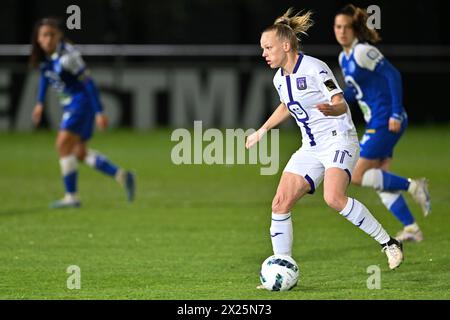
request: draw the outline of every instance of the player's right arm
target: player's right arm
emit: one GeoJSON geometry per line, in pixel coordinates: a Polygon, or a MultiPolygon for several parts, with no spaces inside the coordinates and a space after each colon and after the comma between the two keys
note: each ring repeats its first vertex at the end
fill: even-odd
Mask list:
{"type": "Polygon", "coordinates": [[[248,136],[246,142],[246,148],[248,149],[258,142],[264,135],[268,131],[273,128],[277,126],[288,118],[289,118],[290,114],[288,109],[284,103],[280,103],[280,104],[265,123],[254,133],[248,136]]]}
{"type": "Polygon", "coordinates": [[[41,73],[38,91],[37,100],[36,104],[33,110],[32,117],[33,122],[36,126],[37,125],[39,124],[42,118],[43,110],[43,105],[45,98],[48,86],[48,80],[44,75],[42,71],[41,73]]]}

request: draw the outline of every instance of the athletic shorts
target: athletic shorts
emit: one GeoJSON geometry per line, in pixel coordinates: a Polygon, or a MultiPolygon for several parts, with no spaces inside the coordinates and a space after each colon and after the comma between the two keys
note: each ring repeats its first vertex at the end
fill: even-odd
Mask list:
{"type": "Polygon", "coordinates": [[[403,121],[400,133],[394,133],[389,131],[388,127],[382,127],[374,129],[366,129],[366,130],[360,142],[360,146],[361,150],[360,155],[362,158],[371,159],[379,159],[392,158],[394,148],[397,143],[405,130],[407,126],[407,122],[403,121]]]}
{"type": "Polygon", "coordinates": [[[90,108],[86,106],[74,106],[72,104],[65,106],[60,126],[60,130],[66,130],[70,132],[80,136],[82,141],[87,141],[92,137],[94,129],[95,121],[95,112],[90,108]]]}
{"type": "Polygon", "coordinates": [[[348,134],[346,133],[332,137],[326,141],[318,142],[316,146],[312,147],[308,146],[303,146],[292,155],[283,172],[290,172],[302,176],[310,185],[311,189],[308,193],[313,194],[322,181],[323,181],[325,170],[329,168],[339,168],[345,171],[349,177],[349,183],[351,180],[351,175],[358,159],[360,151],[357,134],[353,132],[348,134]]]}

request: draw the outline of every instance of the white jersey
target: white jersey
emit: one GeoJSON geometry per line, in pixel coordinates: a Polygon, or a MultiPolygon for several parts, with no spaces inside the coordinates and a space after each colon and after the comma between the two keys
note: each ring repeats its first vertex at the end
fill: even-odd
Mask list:
{"type": "Polygon", "coordinates": [[[285,104],[294,118],[302,133],[302,147],[308,146],[313,147],[327,141],[330,137],[339,135],[351,131],[356,134],[349,107],[344,115],[336,116],[324,116],[315,106],[324,103],[331,103],[331,99],[334,95],[342,92],[333,74],[328,66],[323,62],[310,56],[300,53],[292,74],[285,76],[281,67],[274,76],[273,83],[278,92],[281,102],[285,104]]]}

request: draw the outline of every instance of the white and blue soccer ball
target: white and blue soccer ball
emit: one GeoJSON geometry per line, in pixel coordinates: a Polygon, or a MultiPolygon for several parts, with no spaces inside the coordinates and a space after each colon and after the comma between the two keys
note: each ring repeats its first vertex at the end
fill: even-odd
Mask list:
{"type": "Polygon", "coordinates": [[[265,289],[272,291],[284,291],[289,290],[296,286],[299,280],[300,272],[298,265],[292,257],[284,255],[272,255],[265,260],[262,264],[260,275],[260,280],[265,289]]]}

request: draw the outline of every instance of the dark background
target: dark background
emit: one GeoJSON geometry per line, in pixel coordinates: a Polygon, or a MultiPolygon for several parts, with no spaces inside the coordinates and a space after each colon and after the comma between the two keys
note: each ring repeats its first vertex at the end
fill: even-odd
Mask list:
{"type": "MultiPolygon", "coordinates": [[[[334,43],[332,24],[334,14],[349,1],[320,1],[314,0],[292,1],[272,0],[268,1],[254,0],[242,0],[238,1],[226,0],[166,0],[162,1],[130,0],[60,0],[2,0],[0,43],[28,43],[33,24],[39,18],[47,16],[65,16],[65,9],[72,4],[80,6],[82,10],[83,32],[69,31],[68,36],[78,43],[83,43],[186,44],[245,44],[258,43],[260,31],[291,6],[297,9],[310,9],[315,12],[314,19],[316,23],[306,43],[334,43]]],[[[382,13],[382,24],[381,35],[385,44],[450,45],[449,26],[450,2],[430,0],[426,1],[373,1],[354,1],[350,3],[363,7],[375,4],[380,6],[382,13]]]]}
{"type": "MultiPolygon", "coordinates": [[[[220,44],[239,45],[253,45],[258,49],[261,30],[269,25],[288,8],[292,6],[297,9],[313,10],[315,24],[302,44],[305,52],[323,60],[336,70],[338,53],[340,49],[335,40],[333,32],[333,21],[335,13],[349,1],[268,1],[246,0],[237,1],[221,0],[214,1],[200,0],[191,1],[181,0],[150,1],[138,0],[84,0],[80,1],[18,0],[3,0],[0,15],[0,44],[29,44],[34,23],[40,18],[52,15],[67,19],[66,8],[74,3],[81,8],[82,30],[66,30],[66,35],[77,44],[157,44],[190,45],[220,44]],[[322,48],[327,46],[329,50],[316,50],[322,48]]],[[[450,109],[446,101],[447,86],[450,76],[450,41],[449,28],[450,1],[352,1],[351,3],[364,8],[375,3],[381,8],[381,43],[378,47],[403,75],[404,103],[409,115],[410,122],[419,124],[448,123],[450,119],[450,109]]],[[[137,56],[84,56],[90,67],[105,66],[121,70],[126,67],[189,66],[205,70],[219,66],[233,66],[241,70],[266,66],[256,50],[254,55],[239,57],[214,55],[197,57],[137,56]]],[[[0,55],[0,67],[12,68],[14,80],[9,88],[0,88],[0,93],[5,90],[12,92],[9,107],[0,111],[0,115],[14,118],[23,80],[28,71],[26,55],[0,55]]],[[[165,111],[158,116],[160,126],[167,125],[167,115],[165,111]]],[[[362,123],[361,112],[353,112],[355,123],[362,123]]],[[[162,94],[160,101],[163,105],[168,98],[162,94]]],[[[127,125],[127,113],[125,109],[123,125],[127,125]]]]}

